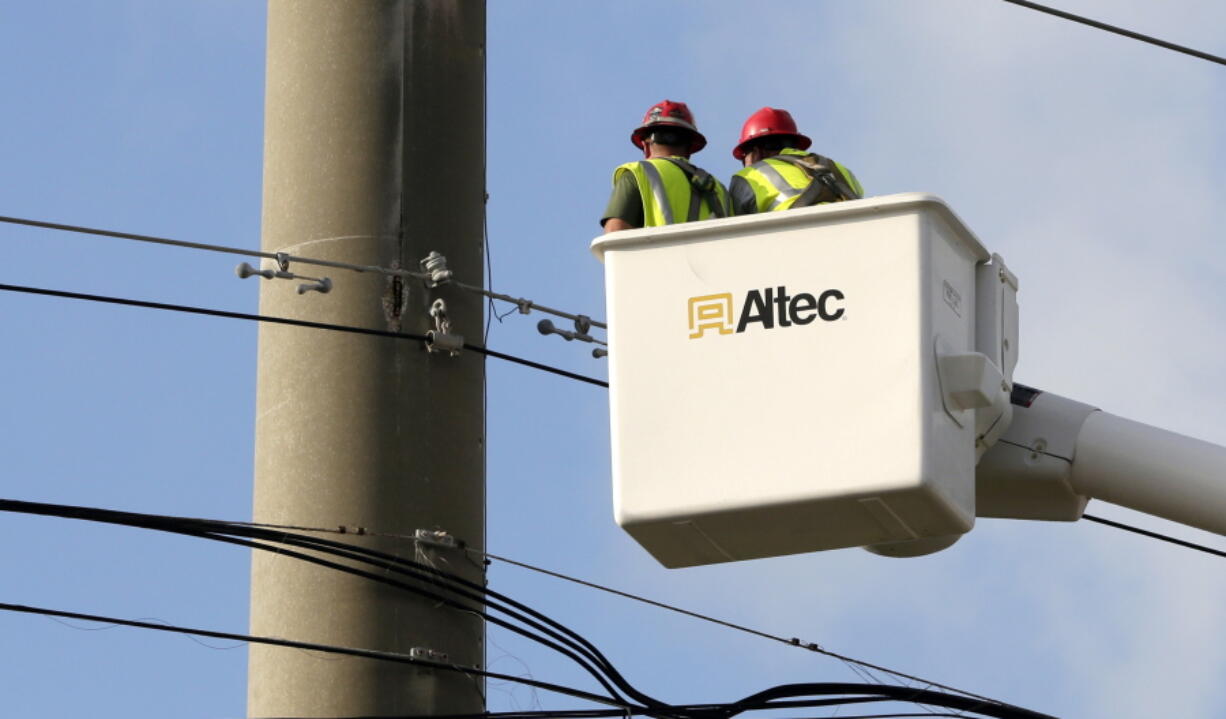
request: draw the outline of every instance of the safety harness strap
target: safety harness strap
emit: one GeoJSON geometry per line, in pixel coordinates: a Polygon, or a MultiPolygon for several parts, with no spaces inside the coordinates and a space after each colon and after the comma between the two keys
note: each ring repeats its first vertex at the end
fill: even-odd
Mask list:
{"type": "Polygon", "coordinates": [[[790,155],[777,155],[769,159],[786,162],[803,170],[810,178],[809,184],[791,206],[795,207],[804,207],[826,202],[860,199],[860,195],[846,182],[833,160],[811,153],[801,157],[790,155]]]}
{"type": "Polygon", "coordinates": [[[720,219],[727,215],[716,188],[716,180],[709,173],[694,166],[684,159],[676,157],[665,158],[684,172],[689,180],[692,188],[688,221],[695,221],[699,219],[701,205],[701,201],[705,201],[713,216],[720,219]]]}

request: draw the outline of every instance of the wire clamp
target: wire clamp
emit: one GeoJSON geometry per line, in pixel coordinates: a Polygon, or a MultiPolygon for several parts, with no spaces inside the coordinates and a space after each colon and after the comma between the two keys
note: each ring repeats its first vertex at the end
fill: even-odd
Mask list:
{"type": "Polygon", "coordinates": [[[426,276],[427,287],[433,288],[450,282],[453,277],[452,271],[448,269],[446,257],[436,251],[432,251],[418,263],[426,276]]]}
{"type": "Polygon", "coordinates": [[[425,647],[412,647],[409,651],[410,657],[414,659],[439,663],[449,663],[449,658],[445,652],[425,647]]]}
{"type": "Polygon", "coordinates": [[[444,530],[438,530],[416,529],[414,532],[414,539],[420,545],[448,549],[455,549],[459,547],[459,541],[452,535],[444,530]]]}
{"type": "Polygon", "coordinates": [[[464,345],[463,336],[451,333],[451,324],[447,316],[446,303],[440,298],[433,301],[429,314],[434,319],[435,329],[426,333],[426,345],[429,352],[444,352],[454,357],[459,355],[464,345]]]}
{"type": "Polygon", "coordinates": [[[258,276],[270,280],[274,279],[305,280],[308,282],[299,284],[297,290],[299,295],[314,291],[326,294],[332,289],[332,281],[327,277],[312,277],[296,274],[288,270],[289,262],[288,256],[284,253],[277,253],[276,259],[279,269],[259,269],[246,262],[240,263],[234,271],[239,278],[244,279],[253,276],[258,276]]]}

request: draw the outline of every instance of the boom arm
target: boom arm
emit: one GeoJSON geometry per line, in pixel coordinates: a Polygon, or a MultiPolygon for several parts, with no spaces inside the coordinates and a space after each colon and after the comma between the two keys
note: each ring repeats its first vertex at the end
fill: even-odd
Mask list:
{"type": "Polygon", "coordinates": [[[1072,521],[1080,518],[1090,497],[1226,536],[1226,448],[1114,415],[1066,398],[1017,385],[1013,395],[1013,422],[997,443],[984,454],[977,468],[977,516],[1072,521]]]}

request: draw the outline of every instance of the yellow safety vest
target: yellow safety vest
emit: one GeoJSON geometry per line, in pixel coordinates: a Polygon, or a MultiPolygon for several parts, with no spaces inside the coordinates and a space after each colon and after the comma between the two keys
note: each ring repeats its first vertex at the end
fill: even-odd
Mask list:
{"type": "Polygon", "coordinates": [[[643,202],[644,226],[649,227],[727,216],[731,215],[727,192],[724,186],[712,176],[700,170],[693,178],[674,161],[679,160],[688,164],[684,158],[653,158],[624,164],[615,169],[613,179],[615,187],[622,173],[630,171],[635,179],[643,202]],[[705,192],[695,186],[700,177],[709,179],[712,184],[705,192]],[[710,198],[713,194],[717,207],[713,208],[710,198]]]}
{"type": "MultiPolygon", "coordinates": [[[[797,199],[811,183],[810,176],[802,169],[786,161],[767,158],[737,172],[735,176],[742,177],[749,185],[754,192],[758,212],[779,211],[791,208],[797,199]]],[[[858,180],[850,170],[838,162],[823,157],[823,164],[829,164],[836,168],[849,187],[862,197],[865,193],[858,180]]],[[[779,154],[805,157],[811,153],[785,147],[779,154]]]]}

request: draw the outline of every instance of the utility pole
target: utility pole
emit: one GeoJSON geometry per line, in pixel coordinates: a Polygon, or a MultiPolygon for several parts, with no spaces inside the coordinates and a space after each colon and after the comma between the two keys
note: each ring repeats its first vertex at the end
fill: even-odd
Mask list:
{"type": "MultiPolygon", "coordinates": [[[[358,264],[413,269],[433,249],[445,255],[458,278],[477,284],[482,276],[485,183],[484,88],[485,1],[474,0],[269,0],[262,234],[263,250],[358,264]]],[[[416,529],[444,530],[473,546],[484,547],[484,361],[478,354],[430,354],[417,342],[264,324],[259,335],[254,521],[320,527],[357,526],[380,532],[412,535],[416,529]]],[[[252,633],[408,654],[417,648],[445,653],[450,664],[482,667],[485,629],[479,618],[380,584],[259,550],[253,555],[251,623],[252,633]]],[[[466,675],[377,661],[255,645],[250,648],[248,716],[335,716],[478,713],[484,710],[482,682],[466,675]]],[[[450,287],[428,290],[419,282],[334,270],[331,294],[298,294],[292,281],[261,282],[260,310],[266,314],[421,334],[434,327],[429,309],[434,299],[444,299],[453,332],[479,343],[483,326],[483,298],[450,287]]],[[[403,540],[365,536],[349,540],[406,558],[425,557],[439,567],[481,582],[482,568],[454,550],[428,548],[403,540]]]]}

